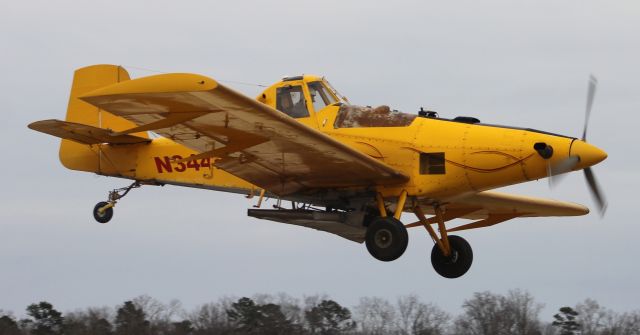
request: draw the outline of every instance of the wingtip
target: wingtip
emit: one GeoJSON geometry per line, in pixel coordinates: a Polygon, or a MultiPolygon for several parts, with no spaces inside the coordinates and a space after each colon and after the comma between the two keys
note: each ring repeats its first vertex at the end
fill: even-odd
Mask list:
{"type": "Polygon", "coordinates": [[[572,209],[574,213],[571,215],[568,216],[582,216],[587,215],[592,211],[586,206],[581,204],[575,203],[569,203],[571,204],[573,208],[572,209]]]}
{"type": "Polygon", "coordinates": [[[583,210],[581,215],[586,215],[590,213],[590,209],[588,207],[584,206],[582,206],[583,208],[583,210]]]}
{"type": "Polygon", "coordinates": [[[40,120],[29,123],[27,126],[29,129],[37,131],[42,131],[39,129],[43,128],[40,126],[47,125],[57,122],[61,122],[60,120],[54,119],[48,119],[46,120],[40,120]]]}

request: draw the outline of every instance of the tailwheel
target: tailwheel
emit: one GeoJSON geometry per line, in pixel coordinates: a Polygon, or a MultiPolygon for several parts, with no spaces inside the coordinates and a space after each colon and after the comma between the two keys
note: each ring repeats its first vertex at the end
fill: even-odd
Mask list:
{"type": "Polygon", "coordinates": [[[119,200],[128,194],[132,189],[141,187],[141,182],[135,181],[130,185],[126,187],[115,189],[109,192],[108,201],[99,202],[94,206],[93,213],[94,219],[100,223],[106,223],[110,221],[113,216],[113,208],[119,200]]]}
{"type": "Polygon", "coordinates": [[[408,234],[404,225],[398,220],[392,217],[376,217],[369,225],[366,234],[366,245],[367,249],[372,256],[378,260],[387,262],[392,261],[400,257],[406,249],[408,244],[408,234]]]}
{"type": "Polygon", "coordinates": [[[434,268],[437,273],[446,278],[456,278],[460,277],[466,273],[472,265],[473,257],[472,249],[469,243],[460,236],[450,235],[448,238],[450,249],[450,256],[445,256],[441,249],[437,244],[433,246],[431,257],[431,261],[434,268]]]}
{"type": "Polygon", "coordinates": [[[93,215],[95,220],[101,223],[106,223],[110,221],[113,215],[113,204],[112,204],[108,202],[100,202],[95,205],[95,206],[93,210],[93,215]]]}

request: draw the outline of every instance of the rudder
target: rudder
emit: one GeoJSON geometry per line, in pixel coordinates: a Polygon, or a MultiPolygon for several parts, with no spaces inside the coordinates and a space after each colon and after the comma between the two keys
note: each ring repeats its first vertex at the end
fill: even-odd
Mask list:
{"type": "MultiPolygon", "coordinates": [[[[93,65],[75,70],[65,121],[73,122],[115,131],[121,131],[135,127],[134,123],[93,106],[77,98],[83,94],[103,87],[125,81],[130,80],[129,74],[123,67],[115,65],[93,65]]],[[[59,157],[62,164],[69,169],[94,172],[100,172],[100,146],[90,146],[63,139],[60,148],[59,157]]],[[[148,138],[148,133],[136,133],[135,136],[148,138]]]]}

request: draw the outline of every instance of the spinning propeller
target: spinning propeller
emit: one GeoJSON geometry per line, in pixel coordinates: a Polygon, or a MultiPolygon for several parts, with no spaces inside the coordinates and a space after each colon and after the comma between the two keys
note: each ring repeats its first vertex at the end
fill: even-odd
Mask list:
{"type": "Polygon", "coordinates": [[[566,158],[549,164],[548,168],[549,182],[550,186],[557,185],[564,176],[564,173],[582,168],[589,189],[598,207],[601,216],[604,216],[607,206],[607,201],[599,185],[591,168],[592,165],[606,158],[606,153],[592,145],[586,144],[586,138],[588,125],[592,107],[597,85],[597,80],[592,74],[589,80],[587,102],[586,106],[585,121],[581,140],[574,140],[571,146],[569,156],[566,158]]]}

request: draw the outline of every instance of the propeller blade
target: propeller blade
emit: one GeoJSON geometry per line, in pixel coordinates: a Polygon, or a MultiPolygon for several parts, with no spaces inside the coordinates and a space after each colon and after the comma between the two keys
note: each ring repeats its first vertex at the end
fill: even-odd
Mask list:
{"type": "Polygon", "coordinates": [[[607,202],[596,180],[593,172],[589,166],[583,170],[585,175],[586,180],[592,195],[597,203],[599,212],[601,216],[604,216],[607,208],[607,202]]]}
{"type": "Polygon", "coordinates": [[[596,77],[592,75],[590,75],[588,87],[587,106],[586,104],[585,120],[582,138],[583,141],[586,141],[587,129],[591,112],[592,107],[595,94],[598,81],[596,77]]]}
{"type": "Polygon", "coordinates": [[[572,171],[579,162],[580,160],[578,156],[570,156],[565,159],[554,164],[549,163],[547,171],[548,175],[549,186],[553,187],[561,182],[561,181],[566,175],[565,173],[572,171]]]}

